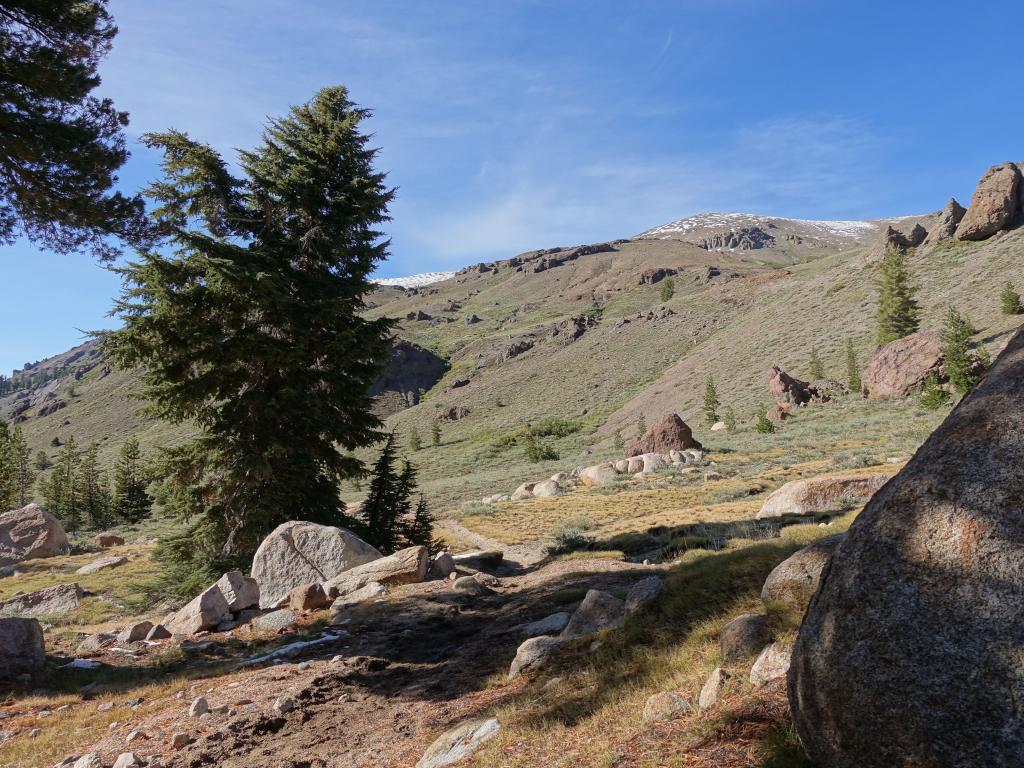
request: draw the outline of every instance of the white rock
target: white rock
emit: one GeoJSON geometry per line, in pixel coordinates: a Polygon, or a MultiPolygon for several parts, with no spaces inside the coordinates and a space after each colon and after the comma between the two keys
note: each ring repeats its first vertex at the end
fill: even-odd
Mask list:
{"type": "Polygon", "coordinates": [[[260,601],[260,591],[258,583],[254,578],[248,577],[237,571],[231,571],[223,575],[216,583],[227,603],[230,611],[234,613],[257,606],[260,601]]]}
{"type": "Polygon", "coordinates": [[[572,613],[564,612],[557,612],[539,620],[521,625],[518,628],[520,634],[532,637],[540,635],[560,633],[570,621],[572,613]]]}
{"type": "Polygon", "coordinates": [[[545,480],[535,484],[532,492],[534,497],[543,498],[555,497],[561,495],[562,491],[559,483],[553,480],[545,480]]]}
{"type": "Polygon", "coordinates": [[[190,717],[199,717],[208,712],[209,708],[207,700],[203,697],[196,697],[190,706],[188,713],[190,717]]]}
{"type": "Polygon", "coordinates": [[[717,702],[720,697],[725,684],[731,676],[721,668],[716,668],[710,673],[703,686],[699,696],[698,702],[701,709],[705,709],[717,702]]]}
{"type": "Polygon", "coordinates": [[[415,768],[442,768],[459,762],[474,752],[482,745],[496,736],[500,729],[499,721],[495,718],[481,718],[466,722],[446,732],[433,742],[418,762],[415,768]]]}
{"type": "Polygon", "coordinates": [[[772,643],[764,648],[752,667],[749,678],[752,685],[759,688],[771,681],[785,676],[790,668],[792,647],[781,643],[772,643]]]}

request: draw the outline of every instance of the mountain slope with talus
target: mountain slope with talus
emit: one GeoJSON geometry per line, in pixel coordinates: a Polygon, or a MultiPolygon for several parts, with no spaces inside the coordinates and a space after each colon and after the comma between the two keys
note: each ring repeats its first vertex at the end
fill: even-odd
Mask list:
{"type": "MultiPolygon", "coordinates": [[[[442,423],[442,446],[410,452],[429,497],[442,505],[509,489],[547,468],[568,469],[610,454],[614,432],[630,437],[640,417],[650,422],[666,412],[677,412],[699,431],[705,377],[714,376],[722,402],[733,405],[741,419],[748,419],[757,405],[768,400],[765,372],[773,363],[804,377],[811,348],[816,346],[830,376],[843,379],[846,340],[851,337],[862,365],[873,351],[874,266],[883,249],[888,227],[908,232],[916,223],[930,229],[938,213],[865,222],[819,222],[744,214],[704,214],[655,227],[639,235],[610,242],[547,248],[468,267],[443,280],[413,286],[381,285],[368,297],[366,314],[398,318],[397,336],[433,352],[449,368],[436,384],[421,389],[411,384],[391,400],[387,423],[402,439],[417,430],[426,444],[435,419],[442,423]],[[560,459],[537,468],[527,463],[513,437],[527,424],[553,418],[568,421],[570,434],[551,438],[560,459]],[[672,298],[662,299],[666,279],[674,285],[672,298]]],[[[109,459],[125,435],[136,432],[149,449],[185,438],[189,429],[155,423],[139,411],[134,374],[112,370],[91,353],[65,364],[66,371],[32,395],[32,406],[18,414],[19,393],[0,399],[0,417],[21,420],[33,449],[56,453],[52,439],[102,442],[101,454],[109,459]]],[[[990,346],[997,346],[1017,321],[999,314],[999,290],[1008,278],[1024,286],[1024,229],[978,242],[947,241],[910,250],[909,265],[919,292],[923,327],[936,327],[949,303],[968,313],[990,346]]],[[[64,365],[69,352],[36,367],[64,365]]]]}

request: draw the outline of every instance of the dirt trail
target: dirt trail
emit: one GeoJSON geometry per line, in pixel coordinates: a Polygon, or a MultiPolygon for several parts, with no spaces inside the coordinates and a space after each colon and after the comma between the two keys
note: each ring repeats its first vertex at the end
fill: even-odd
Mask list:
{"type": "Polygon", "coordinates": [[[436,526],[450,532],[481,550],[498,550],[504,552],[505,560],[524,567],[538,563],[547,556],[544,546],[539,541],[525,542],[513,545],[503,544],[479,533],[470,530],[453,519],[447,519],[436,522],[436,526]]]}
{"type": "Polygon", "coordinates": [[[482,714],[514,695],[523,683],[493,684],[504,675],[518,645],[525,639],[516,626],[570,608],[588,588],[623,589],[661,566],[642,566],[605,559],[551,562],[539,568],[500,578],[488,595],[470,595],[455,590],[450,582],[430,582],[397,588],[383,600],[363,605],[352,614],[347,635],[276,665],[227,678],[202,680],[182,698],[170,699],[165,709],[138,722],[126,723],[93,748],[112,757],[124,750],[124,728],[163,732],[164,737],[131,744],[136,753],[145,757],[160,755],[164,765],[173,768],[376,768],[390,766],[411,768],[438,734],[467,718],[482,714]],[[203,694],[213,707],[228,704],[234,712],[198,719],[187,717],[190,698],[203,694]],[[186,732],[198,740],[179,752],[171,752],[167,742],[175,732],[186,732]],[[273,703],[280,696],[292,697],[296,708],[283,714],[274,710],[273,703]]]}

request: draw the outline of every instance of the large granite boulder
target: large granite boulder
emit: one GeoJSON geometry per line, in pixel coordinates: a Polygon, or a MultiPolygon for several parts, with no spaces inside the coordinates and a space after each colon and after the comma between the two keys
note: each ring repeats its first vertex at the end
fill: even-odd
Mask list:
{"type": "Polygon", "coordinates": [[[889,480],[889,475],[882,473],[869,473],[852,475],[823,475],[790,481],[768,496],[757,515],[758,519],[782,517],[789,515],[808,515],[825,514],[842,511],[852,505],[864,503],[889,480]]]}
{"type": "Polygon", "coordinates": [[[766,602],[780,602],[801,607],[806,606],[819,585],[822,572],[829,562],[835,549],[846,535],[839,534],[816,541],[796,552],[773,569],[765,581],[761,593],[761,599],[766,602]]]}
{"type": "Polygon", "coordinates": [[[628,443],[625,454],[626,458],[648,454],[667,454],[672,450],[682,451],[691,448],[700,448],[701,444],[694,438],[691,428],[675,413],[663,415],[657,422],[648,428],[643,436],[634,438],[628,443]]]}
{"type": "Polygon", "coordinates": [[[60,522],[52,515],[37,504],[30,504],[20,509],[0,514],[0,566],[15,564],[24,560],[56,556],[68,548],[69,544],[66,534],[60,522]]]}
{"type": "Polygon", "coordinates": [[[33,618],[0,618],[0,678],[13,678],[26,673],[33,673],[41,669],[45,663],[45,652],[43,631],[38,621],[33,618]]]}
{"type": "Polygon", "coordinates": [[[350,569],[383,557],[379,551],[346,529],[300,521],[291,521],[278,526],[261,544],[254,556],[251,575],[259,584],[261,608],[274,607],[296,587],[305,584],[326,582],[350,569]]]}
{"type": "Polygon", "coordinates": [[[742,614],[729,622],[723,628],[719,638],[719,644],[722,657],[727,664],[731,664],[749,657],[763,648],[770,639],[770,634],[767,616],[755,614],[742,614]]]}
{"type": "Polygon", "coordinates": [[[861,377],[864,390],[868,396],[878,398],[905,397],[916,389],[931,375],[941,373],[943,357],[940,347],[939,335],[937,331],[915,333],[893,341],[877,350],[861,377]]]}
{"type": "Polygon", "coordinates": [[[873,497],[832,557],[797,636],[789,678],[789,696],[798,733],[814,764],[836,768],[886,768],[911,765],[944,768],[1020,765],[1024,754],[1024,678],[1020,659],[1024,658],[1024,518],[1024,331],[1018,331],[980,384],[953,411],[891,483],[873,497]]]}
{"type": "Polygon", "coordinates": [[[618,475],[612,463],[603,463],[584,468],[580,473],[579,478],[581,483],[585,486],[601,486],[613,482],[618,475]]]}
{"type": "Polygon", "coordinates": [[[323,589],[330,599],[346,595],[375,582],[385,585],[394,585],[423,582],[426,578],[430,560],[428,548],[422,546],[413,546],[399,551],[389,556],[380,558],[348,570],[323,583],[323,589]]]}
{"type": "Polygon", "coordinates": [[[77,609],[84,594],[83,590],[75,583],[57,585],[33,592],[11,598],[0,603],[0,616],[37,617],[63,616],[77,609]]]}
{"type": "Polygon", "coordinates": [[[561,646],[563,642],[561,638],[544,635],[527,639],[518,647],[516,655],[510,667],[508,679],[514,679],[523,674],[534,672],[544,666],[561,646]]]}
{"type": "Polygon", "coordinates": [[[815,393],[808,383],[791,376],[777,366],[773,366],[769,371],[769,391],[774,399],[781,403],[796,405],[802,405],[812,401],[815,397],[815,393]]]}
{"type": "Polygon", "coordinates": [[[951,239],[954,237],[957,227],[966,213],[966,209],[953,198],[950,198],[938,221],[929,232],[924,244],[931,244],[951,239]]]}
{"type": "Polygon", "coordinates": [[[983,175],[978,184],[966,213],[957,227],[955,235],[958,240],[982,240],[1008,227],[1015,222],[1021,212],[1020,189],[1022,181],[1020,168],[1013,163],[1004,163],[992,167],[983,175]]]}

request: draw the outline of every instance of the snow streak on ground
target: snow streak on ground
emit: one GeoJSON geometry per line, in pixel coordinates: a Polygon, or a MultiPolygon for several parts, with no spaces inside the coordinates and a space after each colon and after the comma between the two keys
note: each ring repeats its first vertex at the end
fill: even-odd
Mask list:
{"type": "Polygon", "coordinates": [[[457,273],[453,271],[441,271],[437,272],[430,272],[401,277],[377,279],[373,281],[379,285],[390,286],[398,286],[408,288],[428,285],[446,280],[454,276],[457,273]]]}

